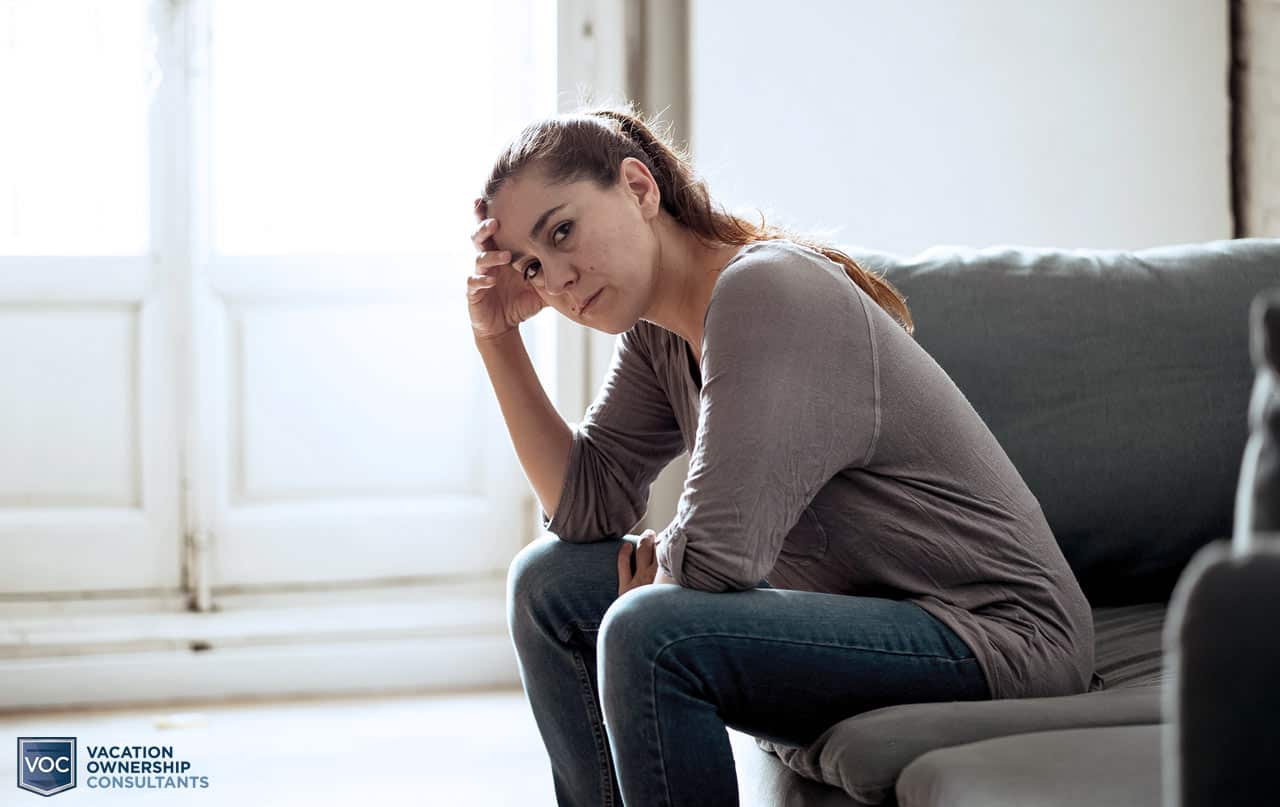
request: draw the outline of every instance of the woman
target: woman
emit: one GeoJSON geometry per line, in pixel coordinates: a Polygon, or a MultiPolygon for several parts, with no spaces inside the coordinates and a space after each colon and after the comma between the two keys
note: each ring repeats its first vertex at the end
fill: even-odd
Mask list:
{"type": "Polygon", "coordinates": [[[563,806],[737,804],[736,777],[726,725],[780,744],[806,745],[838,720],[869,709],[901,703],[1075,694],[1090,686],[1094,640],[1090,608],[1030,490],[959,389],[913,338],[910,315],[898,291],[841,252],[717,210],[685,157],[629,110],[597,109],[536,122],[522,131],[498,159],[477,205],[476,268],[467,285],[474,334],[519,458],[543,506],[545,535],[517,554],[508,576],[508,618],[523,683],[550,759],[556,795],[563,806]],[[570,426],[552,408],[523,349],[518,324],[546,306],[593,329],[620,335],[605,382],[580,423],[570,426]],[[663,467],[687,449],[691,462],[675,518],[659,534],[626,535],[646,512],[649,486],[663,467]]]}

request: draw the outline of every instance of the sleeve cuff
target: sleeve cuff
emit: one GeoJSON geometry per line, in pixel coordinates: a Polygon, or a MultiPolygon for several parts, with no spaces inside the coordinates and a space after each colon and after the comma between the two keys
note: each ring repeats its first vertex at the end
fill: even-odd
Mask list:
{"type": "Polygon", "coordinates": [[[673,521],[658,537],[655,555],[659,569],[683,587],[688,587],[682,575],[686,536],[683,529],[678,526],[677,522],[673,521]]]}

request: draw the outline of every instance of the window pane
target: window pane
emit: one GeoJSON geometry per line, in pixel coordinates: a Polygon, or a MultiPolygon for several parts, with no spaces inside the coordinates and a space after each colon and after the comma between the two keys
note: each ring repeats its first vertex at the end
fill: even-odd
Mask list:
{"type": "Polygon", "coordinates": [[[148,250],[148,110],[151,80],[157,80],[148,21],[148,0],[0,0],[0,252],[6,255],[138,255],[148,250]]]}
{"type": "Polygon", "coordinates": [[[212,16],[211,89],[212,250],[222,254],[345,253],[416,253],[469,248],[467,237],[476,224],[470,208],[502,136],[511,137],[511,124],[554,109],[554,85],[550,79],[554,50],[553,0],[473,0],[450,4],[403,0],[385,0],[319,4],[306,0],[214,3],[212,16]]]}

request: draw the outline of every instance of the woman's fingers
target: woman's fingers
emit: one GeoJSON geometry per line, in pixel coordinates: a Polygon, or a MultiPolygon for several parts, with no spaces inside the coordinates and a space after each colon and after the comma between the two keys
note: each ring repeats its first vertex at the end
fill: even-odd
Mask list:
{"type": "Polygon", "coordinates": [[[646,530],[636,545],[626,540],[619,549],[618,562],[619,595],[633,587],[628,584],[636,580],[641,584],[651,583],[656,576],[656,533],[652,530],[646,530]],[[631,571],[630,559],[635,554],[635,573],[631,571]]]}
{"type": "Polygon", "coordinates": [[[476,230],[473,231],[471,239],[476,248],[481,250],[494,248],[491,242],[492,235],[499,227],[498,219],[490,218],[483,218],[476,230]]]}
{"type": "Polygon", "coordinates": [[[493,227],[488,223],[492,220],[485,219],[481,224],[471,235],[471,240],[475,248],[481,251],[492,248],[492,244],[488,243],[493,227]]]}
{"type": "Polygon", "coordinates": [[[510,252],[503,250],[486,250],[477,254],[475,261],[477,271],[479,272],[499,266],[509,264],[510,260],[510,252]]]}
{"type": "Polygon", "coordinates": [[[639,544],[637,559],[637,570],[643,564],[646,569],[650,566],[656,564],[656,554],[655,533],[651,530],[647,530],[642,535],[639,544]]]}
{"type": "Polygon", "coordinates": [[[625,590],[632,577],[630,566],[630,558],[632,547],[630,542],[625,542],[620,548],[617,560],[619,587],[619,596],[625,590]]]}
{"type": "Polygon", "coordinates": [[[492,287],[498,283],[497,278],[486,276],[481,276],[473,275],[468,277],[468,295],[474,297],[479,290],[492,287]]]}

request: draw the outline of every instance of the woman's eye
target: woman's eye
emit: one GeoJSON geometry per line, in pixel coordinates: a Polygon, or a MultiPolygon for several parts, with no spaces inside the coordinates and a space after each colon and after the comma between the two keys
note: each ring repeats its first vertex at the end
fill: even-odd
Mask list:
{"type": "MultiPolygon", "coordinates": [[[[540,268],[538,261],[534,260],[525,265],[522,275],[526,281],[530,280],[537,275],[535,271],[531,276],[530,269],[536,266],[540,268]]],[[[553,242],[557,244],[562,243],[563,239],[560,241],[554,241],[554,235],[563,231],[566,238],[570,229],[572,229],[572,222],[566,221],[558,227],[553,233],[553,242]]]]}

